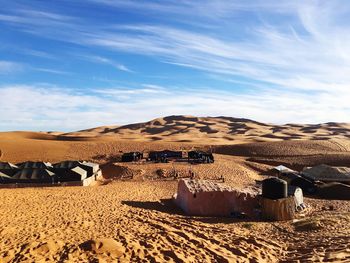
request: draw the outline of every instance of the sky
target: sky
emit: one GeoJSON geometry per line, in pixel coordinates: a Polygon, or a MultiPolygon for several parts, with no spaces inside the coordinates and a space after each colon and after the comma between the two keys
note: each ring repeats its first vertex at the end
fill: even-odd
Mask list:
{"type": "Polygon", "coordinates": [[[241,117],[275,124],[294,123],[350,122],[350,1],[286,0],[160,0],[156,1],[128,0],[0,0],[0,130],[71,131],[105,125],[118,125],[146,121],[159,117],[171,115],[222,116],[241,117]]]}

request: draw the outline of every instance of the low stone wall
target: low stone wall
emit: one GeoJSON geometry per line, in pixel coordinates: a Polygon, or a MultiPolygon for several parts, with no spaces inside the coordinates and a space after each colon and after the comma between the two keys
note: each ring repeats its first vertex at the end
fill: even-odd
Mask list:
{"type": "Polygon", "coordinates": [[[233,217],[243,213],[248,217],[252,218],[256,217],[255,209],[258,205],[259,201],[257,193],[249,190],[240,190],[232,188],[223,184],[220,184],[204,180],[196,180],[184,179],[179,181],[177,194],[174,196],[176,204],[184,210],[184,212],[190,215],[201,216],[216,216],[233,217]]]}

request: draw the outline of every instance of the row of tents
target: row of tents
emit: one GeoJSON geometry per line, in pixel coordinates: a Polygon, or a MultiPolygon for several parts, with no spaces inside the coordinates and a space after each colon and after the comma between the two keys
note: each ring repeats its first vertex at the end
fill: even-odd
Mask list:
{"type": "Polygon", "coordinates": [[[291,185],[299,187],[303,190],[303,192],[310,195],[314,195],[318,196],[322,198],[335,199],[343,199],[350,200],[350,168],[346,167],[340,167],[330,166],[325,164],[321,164],[313,167],[305,167],[302,171],[298,172],[288,168],[282,165],[278,166],[273,169],[277,176],[286,181],[291,185]]]}
{"type": "MultiPolygon", "coordinates": [[[[174,160],[183,159],[185,154],[181,151],[162,150],[164,151],[152,151],[148,153],[148,158],[145,158],[149,161],[166,163],[170,160],[174,160]]],[[[189,151],[187,154],[187,160],[188,162],[199,163],[213,163],[214,161],[214,157],[212,153],[208,153],[203,151],[199,151],[197,150],[195,151],[189,151]]],[[[122,162],[133,162],[138,161],[144,158],[144,154],[140,152],[127,152],[129,153],[124,153],[122,156],[122,162]]]]}
{"type": "Polygon", "coordinates": [[[63,161],[58,163],[52,164],[48,162],[37,162],[27,161],[22,163],[14,164],[7,162],[0,162],[0,183],[5,184],[30,183],[48,183],[52,184],[64,182],[82,181],[92,176],[97,176],[101,171],[99,165],[94,163],[83,161],[63,161]]]}

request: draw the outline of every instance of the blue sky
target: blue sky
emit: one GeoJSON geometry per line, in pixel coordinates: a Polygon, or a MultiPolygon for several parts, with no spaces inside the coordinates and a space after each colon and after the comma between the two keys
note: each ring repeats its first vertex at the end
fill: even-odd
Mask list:
{"type": "Polygon", "coordinates": [[[332,121],[349,122],[350,106],[350,19],[350,3],[346,1],[257,0],[245,1],[204,0],[198,1],[171,0],[165,1],[107,0],[60,0],[52,1],[0,0],[0,130],[55,130],[68,131],[103,125],[122,124],[143,121],[162,116],[177,114],[204,116],[228,116],[249,118],[269,123],[312,123],[332,121]]]}

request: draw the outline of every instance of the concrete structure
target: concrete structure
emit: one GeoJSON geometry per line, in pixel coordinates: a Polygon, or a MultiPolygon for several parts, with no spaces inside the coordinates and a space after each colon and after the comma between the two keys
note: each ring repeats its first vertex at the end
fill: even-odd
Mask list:
{"type": "Polygon", "coordinates": [[[174,197],[175,203],[186,213],[190,215],[205,216],[222,216],[226,217],[245,216],[252,218],[256,217],[255,209],[258,207],[258,199],[257,192],[251,189],[241,190],[235,189],[229,186],[211,181],[205,180],[183,179],[178,182],[178,190],[174,197]]]}

